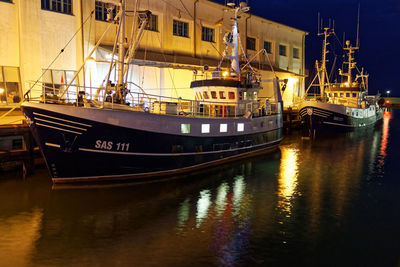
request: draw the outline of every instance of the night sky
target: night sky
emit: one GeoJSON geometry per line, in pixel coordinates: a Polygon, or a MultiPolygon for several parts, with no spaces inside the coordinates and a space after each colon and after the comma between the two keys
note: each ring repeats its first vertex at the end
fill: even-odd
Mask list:
{"type": "MultiPolygon", "coordinates": [[[[314,62],[321,59],[322,36],[317,37],[318,23],[318,11],[326,26],[330,18],[335,21],[335,31],[340,43],[334,36],[330,36],[330,61],[333,62],[333,55],[337,54],[336,74],[338,73],[337,68],[341,67],[342,55],[341,45],[344,31],[346,37],[355,47],[356,41],[357,17],[359,2],[361,7],[360,16],[360,50],[354,54],[359,69],[363,68],[370,74],[369,81],[369,92],[374,95],[378,90],[382,93],[390,90],[392,95],[400,96],[399,80],[400,76],[400,52],[398,48],[400,44],[400,0],[328,0],[324,1],[318,0],[247,0],[250,7],[250,13],[309,32],[306,38],[306,66],[309,70],[310,77],[315,75],[314,62]]],[[[220,3],[225,4],[226,0],[215,0],[220,3]]],[[[328,64],[328,74],[331,68],[328,64]]]]}

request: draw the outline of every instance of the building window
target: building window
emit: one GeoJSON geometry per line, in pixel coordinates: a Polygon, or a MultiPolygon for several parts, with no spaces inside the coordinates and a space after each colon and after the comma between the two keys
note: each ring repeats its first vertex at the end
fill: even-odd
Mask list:
{"type": "Polygon", "coordinates": [[[68,14],[72,14],[72,0],[41,0],[41,8],[44,10],[46,10],[58,12],[68,14]]]}
{"type": "Polygon", "coordinates": [[[176,20],[173,20],[173,35],[178,36],[185,37],[189,37],[188,32],[188,23],[176,20]]]}
{"type": "Polygon", "coordinates": [[[279,45],[279,55],[282,56],[287,56],[286,47],[285,45],[279,45]]]}
{"type": "Polygon", "coordinates": [[[237,131],[239,132],[243,132],[244,130],[244,123],[238,123],[237,126],[237,131]]]}
{"type": "Polygon", "coordinates": [[[222,99],[226,99],[224,91],[219,91],[219,98],[222,99]]]}
{"type": "Polygon", "coordinates": [[[190,124],[181,124],[181,133],[186,134],[190,133],[190,124]]]}
{"type": "MultiPolygon", "coordinates": [[[[75,75],[76,72],[71,70],[44,70],[45,72],[42,78],[43,83],[42,84],[43,88],[45,92],[45,96],[50,95],[59,95],[60,91],[62,92],[67,85],[72,79],[75,75]]],[[[77,86],[79,86],[79,75],[71,85],[65,93],[64,96],[68,103],[70,101],[75,101],[76,95],[77,86]]]]}
{"type": "Polygon", "coordinates": [[[0,66],[0,105],[5,105],[14,103],[18,103],[22,100],[21,93],[20,73],[18,67],[6,67],[0,66]]]}
{"type": "MultiPolygon", "coordinates": [[[[145,27],[146,30],[155,31],[157,32],[158,30],[158,16],[153,14],[150,14],[150,18],[149,16],[148,21],[145,27]]],[[[138,18],[138,26],[140,29],[141,20],[142,20],[139,16],[138,18]]]]}
{"type": "Polygon", "coordinates": [[[226,133],[227,132],[227,128],[228,128],[227,124],[220,124],[220,132],[222,133],[226,133]]]}
{"type": "Polygon", "coordinates": [[[346,93],[346,97],[350,97],[350,93],[346,93]]]}
{"type": "Polygon", "coordinates": [[[247,51],[248,50],[256,50],[256,40],[255,38],[247,37],[246,42],[247,51]]]}
{"type": "MultiPolygon", "coordinates": [[[[106,3],[99,1],[95,1],[95,19],[101,21],[107,21],[107,14],[106,3]]],[[[112,14],[111,19],[115,18],[115,17],[117,13],[118,7],[114,7],[112,10],[112,14]]]]}
{"type": "Polygon", "coordinates": [[[216,91],[211,91],[211,96],[213,99],[217,99],[217,95],[216,91]]]}
{"type": "Polygon", "coordinates": [[[201,127],[201,133],[210,133],[210,124],[202,124],[201,127]]]}
{"type": "Polygon", "coordinates": [[[293,48],[293,58],[298,59],[300,58],[299,53],[299,48],[293,48]]]}
{"type": "Polygon", "coordinates": [[[353,98],[357,97],[357,93],[352,93],[352,97],[355,97],[353,98]]]}
{"type": "Polygon", "coordinates": [[[145,27],[146,30],[154,31],[158,31],[158,16],[153,14],[150,14],[150,17],[149,17],[147,25],[145,27]]]}
{"type": "Polygon", "coordinates": [[[267,53],[271,54],[272,52],[271,53],[272,43],[268,41],[265,41],[264,44],[264,49],[265,49],[267,53]]]}
{"type": "Polygon", "coordinates": [[[214,42],[214,29],[205,27],[202,27],[202,39],[203,41],[214,42]]]}

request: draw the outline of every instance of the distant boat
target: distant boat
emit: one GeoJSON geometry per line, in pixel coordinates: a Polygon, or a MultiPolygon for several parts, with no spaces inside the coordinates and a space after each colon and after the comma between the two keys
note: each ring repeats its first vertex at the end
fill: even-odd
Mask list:
{"type": "Polygon", "coordinates": [[[308,132],[311,135],[318,131],[352,130],[374,124],[382,119],[383,109],[379,106],[380,95],[368,96],[368,80],[369,74],[365,74],[363,69],[357,74],[354,81],[352,77],[352,70],[356,68],[356,62],[354,62],[353,53],[359,48],[351,46],[350,41],[346,41],[346,47],[343,48],[347,53],[347,73],[339,69],[339,74],[345,78],[345,81],[338,83],[330,83],[326,69],[327,39],[334,31],[326,27],[323,34],[324,35],[322,59],[321,63],[316,62],[317,74],[307,91],[313,86],[318,86],[320,89],[320,93],[311,98],[304,99],[299,106],[299,113],[303,126],[308,132]],[[314,82],[317,78],[319,83],[315,85],[314,82]]]}
{"type": "MultiPolygon", "coordinates": [[[[249,8],[243,2],[238,6],[228,6],[233,14],[232,32],[224,36],[228,51],[232,54],[224,56],[231,60],[231,69],[226,71],[217,68],[196,76],[191,86],[196,96],[195,100],[190,100],[147,94],[143,91],[137,94],[129,90],[126,72],[134,50],[124,48],[124,37],[126,0],[120,0],[118,17],[119,28],[113,51],[118,51],[120,60],[112,61],[111,66],[117,66],[118,80],[115,85],[110,82],[111,67],[104,85],[98,89],[94,96],[88,94],[86,88],[78,88],[76,98],[72,101],[65,96],[71,81],[65,90],[53,95],[48,94],[45,86],[41,87],[42,95],[39,100],[29,99],[21,106],[27,122],[41,150],[54,183],[60,183],[147,178],[163,175],[172,175],[220,164],[224,162],[277,149],[282,137],[282,103],[278,78],[271,80],[274,84],[274,99],[260,99],[257,94],[261,88],[261,76],[247,65],[240,69],[238,49],[239,45],[238,22],[240,14],[247,12],[249,8]]],[[[141,35],[151,12],[139,12],[141,24],[137,37],[141,35]]],[[[101,37],[88,58],[102,41],[101,37]]]]}

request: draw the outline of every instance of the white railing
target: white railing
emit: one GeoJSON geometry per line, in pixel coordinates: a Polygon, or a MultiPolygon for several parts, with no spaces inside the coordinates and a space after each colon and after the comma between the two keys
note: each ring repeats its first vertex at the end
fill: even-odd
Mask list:
{"type": "Polygon", "coordinates": [[[60,104],[81,106],[89,108],[117,109],[147,112],[157,114],[164,114],[181,116],[204,117],[218,118],[219,117],[254,117],[271,115],[278,112],[277,104],[272,102],[267,98],[261,98],[257,101],[246,100],[242,100],[238,102],[217,102],[200,100],[186,99],[148,94],[144,92],[134,92],[128,91],[125,104],[121,104],[115,103],[114,94],[115,90],[111,90],[111,94],[104,95],[105,88],[98,89],[98,88],[83,87],[75,86],[66,92],[61,99],[56,95],[63,90],[63,85],[49,86],[39,83],[29,92],[28,101],[47,103],[56,103],[60,104]]]}

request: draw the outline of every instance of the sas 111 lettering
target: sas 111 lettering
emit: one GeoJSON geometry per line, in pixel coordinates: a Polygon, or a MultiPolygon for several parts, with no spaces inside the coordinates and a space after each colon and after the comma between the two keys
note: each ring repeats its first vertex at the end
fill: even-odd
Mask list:
{"type": "Polygon", "coordinates": [[[108,150],[125,151],[129,151],[129,149],[130,143],[120,143],[120,142],[115,144],[111,141],[97,140],[95,144],[95,148],[98,149],[108,150]]]}

